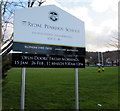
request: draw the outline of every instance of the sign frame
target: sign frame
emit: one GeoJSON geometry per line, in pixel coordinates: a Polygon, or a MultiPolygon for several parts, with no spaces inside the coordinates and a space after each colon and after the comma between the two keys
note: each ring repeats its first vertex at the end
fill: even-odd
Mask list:
{"type": "Polygon", "coordinates": [[[24,9],[20,9],[16,11],[15,12],[14,31],[13,51],[16,51],[24,53],[37,54],[61,55],[70,56],[70,55],[75,56],[85,56],[85,37],[84,22],[80,20],[72,15],[65,11],[60,8],[53,5],[49,5],[47,6],[35,7],[24,9]],[[43,14],[39,19],[39,17],[41,14],[42,12],[43,14]],[[67,21],[66,20],[65,22],[66,18],[70,18],[67,21]],[[24,33],[23,31],[24,29],[24,33]]]}

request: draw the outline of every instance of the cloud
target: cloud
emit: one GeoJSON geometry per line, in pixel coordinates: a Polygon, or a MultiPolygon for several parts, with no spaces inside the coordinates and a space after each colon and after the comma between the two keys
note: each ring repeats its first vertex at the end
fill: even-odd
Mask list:
{"type": "Polygon", "coordinates": [[[94,11],[98,12],[102,12],[101,13],[109,10],[109,11],[113,10],[111,11],[117,11],[117,8],[118,0],[93,0],[92,5],[91,3],[91,7],[92,7],[94,11]]]}
{"type": "Polygon", "coordinates": [[[62,1],[56,0],[52,0],[47,4],[51,3],[50,4],[52,3],[58,6],[64,10],[70,13],[75,16],[81,20],[85,22],[85,26],[86,40],[86,44],[87,50],[95,51],[99,50],[100,51],[110,50],[111,49],[106,47],[107,42],[109,42],[112,37],[113,32],[117,32],[117,21],[118,21],[117,17],[118,11],[117,13],[118,8],[117,3],[118,5],[118,0],[89,0],[91,1],[85,0],[71,0],[67,1],[61,0],[62,1]]]}
{"type": "Polygon", "coordinates": [[[115,36],[113,34],[115,33],[112,32],[108,34],[106,31],[106,34],[104,30],[103,33],[99,33],[99,34],[95,32],[93,33],[92,31],[87,31],[86,36],[86,47],[87,51],[106,51],[115,50],[118,48],[116,47],[112,47],[107,43],[112,43],[112,44],[116,43],[114,42],[115,41],[111,42],[112,38],[111,37],[115,36]],[[94,34],[94,37],[93,35],[94,34]],[[110,47],[107,47],[108,46],[110,47]]]}
{"type": "Polygon", "coordinates": [[[53,0],[45,0],[47,1],[42,4],[45,5],[55,5],[62,8],[61,6],[57,1],[53,0]]]}
{"type": "Polygon", "coordinates": [[[91,22],[92,20],[93,19],[89,17],[88,13],[88,9],[84,7],[77,7],[70,9],[64,8],[65,10],[78,18],[83,21],[87,23],[91,22]]]}
{"type": "MultiPolygon", "coordinates": [[[[118,26],[117,28],[118,14],[118,0],[73,0],[75,1],[71,0],[68,1],[64,0],[46,0],[46,2],[41,5],[55,5],[59,7],[73,15],[79,19],[85,22],[85,26],[86,40],[86,44],[87,50],[96,51],[110,50],[106,47],[106,43],[109,42],[112,36],[113,32],[117,32],[118,26]]],[[[10,33],[10,28],[9,31],[10,33]]]]}

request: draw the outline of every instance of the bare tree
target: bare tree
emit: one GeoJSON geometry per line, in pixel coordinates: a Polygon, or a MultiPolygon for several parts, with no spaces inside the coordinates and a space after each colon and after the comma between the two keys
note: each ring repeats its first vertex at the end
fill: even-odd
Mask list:
{"type": "Polygon", "coordinates": [[[120,67],[120,40],[119,33],[114,33],[109,43],[107,42],[106,46],[109,48],[113,48],[117,51],[112,51],[115,52],[111,55],[113,55],[114,58],[115,56],[115,60],[113,61],[117,61],[117,63],[120,67]]]}
{"type": "MultiPolygon", "coordinates": [[[[1,44],[2,46],[8,42],[11,42],[13,39],[13,25],[14,13],[16,9],[21,8],[25,8],[30,7],[28,8],[36,6],[40,6],[46,1],[44,0],[45,1],[41,0],[29,0],[24,2],[20,0],[19,0],[16,2],[10,2],[7,0],[3,2],[2,0],[0,3],[2,7],[2,29],[1,44]]],[[[9,47],[8,45],[7,47],[9,47]]]]}
{"type": "Polygon", "coordinates": [[[1,49],[0,55],[2,57],[2,60],[3,61],[2,64],[4,65],[2,67],[4,67],[5,66],[5,68],[3,68],[6,71],[5,68],[8,70],[8,67],[6,68],[6,66],[8,66],[8,65],[6,65],[6,63],[8,64],[9,63],[9,60],[5,58],[8,57],[8,54],[12,50],[12,45],[13,45],[13,35],[14,35],[14,32],[13,32],[13,19],[14,19],[14,14],[16,9],[18,9],[18,8],[30,8],[30,7],[34,7],[34,6],[41,6],[45,1],[42,0],[28,0],[28,1],[21,1],[21,0],[16,0],[16,2],[11,1],[10,3],[9,0],[5,0],[5,1],[2,0],[0,2],[1,9],[0,12],[2,16],[2,19],[0,20],[0,23],[1,24],[0,27],[1,27],[1,31],[2,33],[0,33],[0,39],[1,41],[0,41],[0,44],[2,48],[1,49]],[[6,60],[8,60],[7,63],[6,60]]]}
{"type": "Polygon", "coordinates": [[[119,38],[117,33],[114,33],[110,41],[108,43],[107,41],[106,47],[111,48],[115,48],[113,49],[119,50],[120,43],[119,45],[120,41],[120,38],[119,38]]]}

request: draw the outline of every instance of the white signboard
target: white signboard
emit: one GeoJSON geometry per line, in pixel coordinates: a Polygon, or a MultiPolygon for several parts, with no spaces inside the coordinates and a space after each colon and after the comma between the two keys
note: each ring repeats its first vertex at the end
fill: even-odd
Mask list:
{"type": "MultiPolygon", "coordinates": [[[[84,22],[80,20],[63,10],[53,5],[48,5],[50,6],[32,7],[34,8],[19,9],[15,12],[14,31],[14,39],[15,47],[14,45],[13,49],[17,50],[16,46],[18,46],[15,44],[19,43],[19,48],[22,50],[22,47],[20,48],[20,43],[27,44],[47,45],[60,46],[76,47],[81,48],[85,48],[85,35],[84,26],[84,22]]],[[[42,49],[42,47],[38,48],[39,47],[36,47],[38,50],[42,49]]],[[[25,45],[24,48],[30,48],[30,46],[29,47],[25,45]]],[[[31,46],[32,48],[33,46],[33,45],[31,46]]],[[[34,48],[35,50],[35,46],[34,48]]]]}

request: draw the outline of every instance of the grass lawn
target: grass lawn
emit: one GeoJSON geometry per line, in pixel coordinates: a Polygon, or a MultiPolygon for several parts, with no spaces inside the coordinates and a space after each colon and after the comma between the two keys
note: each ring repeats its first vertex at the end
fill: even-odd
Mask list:
{"type": "MultiPolygon", "coordinates": [[[[32,111],[42,109],[74,109],[75,107],[74,80],[74,69],[64,68],[27,68],[26,75],[26,80],[25,105],[25,109],[30,110],[32,109],[32,111]]],[[[98,104],[102,105],[101,109],[118,109],[118,67],[105,67],[105,72],[98,73],[97,71],[97,67],[88,67],[79,69],[79,101],[80,109],[99,109],[98,104]]],[[[12,68],[12,69],[8,71],[8,75],[6,79],[4,80],[3,85],[3,109],[19,109],[20,107],[20,95],[21,75],[21,69],[19,68],[12,68]]]]}

